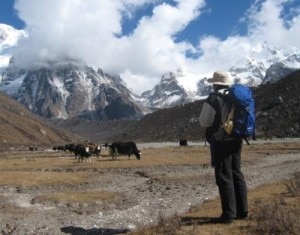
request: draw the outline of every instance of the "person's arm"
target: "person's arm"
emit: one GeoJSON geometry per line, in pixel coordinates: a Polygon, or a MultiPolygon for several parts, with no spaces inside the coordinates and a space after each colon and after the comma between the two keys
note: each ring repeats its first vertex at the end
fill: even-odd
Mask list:
{"type": "Polygon", "coordinates": [[[206,102],[204,102],[199,118],[199,120],[201,127],[208,127],[212,126],[213,122],[214,122],[215,112],[214,108],[208,103],[206,102]]]}

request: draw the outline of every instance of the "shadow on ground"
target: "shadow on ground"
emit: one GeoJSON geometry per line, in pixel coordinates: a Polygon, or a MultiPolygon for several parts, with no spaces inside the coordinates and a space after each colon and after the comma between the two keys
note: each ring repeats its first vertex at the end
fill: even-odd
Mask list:
{"type": "Polygon", "coordinates": [[[199,225],[210,224],[214,223],[211,221],[217,218],[214,217],[182,217],[181,220],[181,224],[184,226],[190,226],[199,225]]]}
{"type": "Polygon", "coordinates": [[[125,234],[130,231],[127,229],[118,229],[100,228],[96,228],[86,229],[78,227],[70,226],[66,227],[63,227],[60,229],[61,231],[67,234],[76,235],[100,235],[98,234],[105,235],[110,235],[121,234],[125,234]]]}

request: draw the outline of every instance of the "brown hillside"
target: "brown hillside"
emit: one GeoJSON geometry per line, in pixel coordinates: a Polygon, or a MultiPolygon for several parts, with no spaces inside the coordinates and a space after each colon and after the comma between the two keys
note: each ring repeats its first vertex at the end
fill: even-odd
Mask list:
{"type": "Polygon", "coordinates": [[[265,137],[276,137],[280,138],[287,137],[300,137],[300,97],[299,93],[300,87],[300,69],[287,77],[278,81],[277,83],[273,84],[267,84],[256,89],[254,94],[256,99],[257,122],[258,134],[265,137]]]}
{"type": "Polygon", "coordinates": [[[204,135],[198,122],[198,117],[200,113],[202,102],[198,101],[191,103],[185,105],[167,109],[163,109],[144,116],[141,120],[136,121],[132,120],[128,121],[121,120],[121,121],[116,120],[112,121],[91,121],[79,119],[61,120],[50,120],[53,124],[74,132],[94,142],[103,143],[107,142],[132,140],[140,142],[176,141],[182,138],[186,138],[190,140],[200,140],[204,135]]]}
{"type": "Polygon", "coordinates": [[[27,146],[31,145],[40,146],[47,146],[58,143],[65,143],[77,138],[74,134],[71,134],[65,131],[59,130],[55,128],[46,121],[34,115],[28,110],[23,106],[3,93],[0,93],[0,149],[2,150],[11,147],[16,147],[19,145],[27,146]]]}

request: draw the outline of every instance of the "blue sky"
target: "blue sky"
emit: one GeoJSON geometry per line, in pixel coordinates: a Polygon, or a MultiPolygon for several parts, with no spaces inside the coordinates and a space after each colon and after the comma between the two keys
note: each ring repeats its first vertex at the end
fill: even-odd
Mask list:
{"type": "Polygon", "coordinates": [[[24,28],[24,22],[18,17],[17,13],[14,9],[13,7],[14,5],[14,0],[1,0],[0,3],[0,23],[7,24],[13,26],[18,29],[20,29],[24,28]]]}
{"type": "MultiPolygon", "coordinates": [[[[188,26],[181,32],[176,36],[178,41],[184,40],[188,40],[194,44],[196,44],[201,36],[206,35],[214,35],[221,38],[221,39],[225,39],[228,35],[239,33],[240,34],[246,34],[246,24],[240,21],[244,16],[246,12],[250,7],[253,0],[244,0],[240,1],[224,0],[219,1],[213,0],[208,0],[205,7],[200,11],[203,11],[203,15],[190,22],[188,26]]],[[[149,6],[140,9],[136,12],[132,19],[128,19],[123,26],[124,26],[124,33],[127,34],[131,32],[135,28],[138,23],[138,21],[141,17],[146,15],[151,16],[151,12],[153,9],[153,7],[149,6]]],[[[172,1],[164,1],[168,3],[172,3],[172,1]]]]}
{"type": "Polygon", "coordinates": [[[218,69],[228,69],[242,58],[248,56],[254,51],[259,52],[265,42],[282,50],[295,48],[300,49],[300,0],[150,0],[121,0],[117,1],[105,0],[79,0],[75,1],[61,0],[0,0],[0,22],[23,30],[28,34],[28,38],[19,42],[18,46],[10,51],[16,57],[16,62],[25,67],[31,66],[38,61],[63,59],[67,57],[73,57],[85,61],[88,65],[101,68],[108,72],[120,74],[130,87],[138,93],[156,84],[163,73],[181,68],[185,74],[197,76],[210,73],[218,69]]]}
{"type": "MultiPolygon", "coordinates": [[[[240,1],[224,0],[220,1],[212,0],[208,0],[205,7],[202,9],[203,15],[193,21],[181,32],[176,36],[178,41],[183,40],[188,40],[194,44],[198,42],[200,35],[214,35],[224,40],[228,35],[237,33],[242,34],[246,34],[246,25],[240,21],[249,7],[250,7],[253,0],[244,0],[240,1]]],[[[25,27],[25,23],[18,17],[18,13],[14,8],[15,0],[0,0],[0,23],[8,24],[18,29],[22,29],[25,27]]],[[[148,5],[136,11],[132,19],[128,19],[124,22],[123,27],[124,34],[131,33],[138,23],[138,20],[145,15],[151,16],[151,12],[154,6],[148,5]]],[[[172,4],[172,1],[164,1],[164,2],[172,4]]]]}
{"type": "Polygon", "coordinates": [[[238,33],[245,36],[246,30],[246,24],[241,22],[241,20],[244,16],[247,10],[250,6],[250,0],[235,1],[229,0],[215,1],[217,0],[210,0],[206,2],[207,6],[202,9],[203,13],[199,18],[194,21],[192,21],[186,29],[180,33],[180,38],[184,38],[186,37],[193,42],[197,41],[201,36],[206,35],[214,35],[222,39],[226,38],[230,35],[238,33]]]}

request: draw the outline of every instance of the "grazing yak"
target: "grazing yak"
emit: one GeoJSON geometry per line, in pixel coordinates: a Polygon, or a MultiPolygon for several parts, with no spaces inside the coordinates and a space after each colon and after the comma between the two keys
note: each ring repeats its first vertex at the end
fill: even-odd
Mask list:
{"type": "Polygon", "coordinates": [[[97,159],[100,155],[101,151],[102,148],[101,145],[96,145],[92,143],[87,143],[86,146],[89,147],[89,151],[91,154],[95,154],[97,157],[97,159]]]}
{"type": "Polygon", "coordinates": [[[58,146],[54,146],[53,149],[55,151],[59,151],[57,152],[64,151],[65,151],[65,146],[64,145],[60,145],[58,146]]]}
{"type": "Polygon", "coordinates": [[[30,146],[29,149],[29,151],[37,151],[38,149],[38,148],[34,146],[30,146]]]}
{"type": "Polygon", "coordinates": [[[90,160],[91,162],[91,157],[94,153],[98,158],[100,156],[101,150],[101,146],[98,146],[92,143],[82,143],[84,144],[79,144],[75,145],[73,152],[74,152],[75,158],[75,160],[78,156],[78,161],[83,161],[83,159],[90,160]]]}
{"type": "Polygon", "coordinates": [[[117,155],[119,154],[128,155],[129,159],[130,159],[131,154],[134,154],[139,161],[141,158],[141,153],[138,149],[135,142],[114,142],[110,145],[108,145],[110,153],[111,157],[112,155],[112,160],[117,160],[117,155]]]}
{"type": "Polygon", "coordinates": [[[90,161],[91,163],[91,154],[89,150],[89,147],[84,144],[77,144],[74,149],[75,158],[78,158],[78,162],[83,162],[84,159],[86,159],[86,162],[90,161]]]}
{"type": "Polygon", "coordinates": [[[65,147],[65,151],[67,151],[67,150],[72,153],[73,151],[74,153],[75,148],[75,144],[73,143],[68,143],[70,144],[66,144],[65,147]]]}
{"type": "Polygon", "coordinates": [[[75,144],[73,143],[71,143],[69,144],[55,146],[52,148],[54,151],[58,151],[58,152],[62,151],[67,152],[65,151],[74,152],[75,146],[75,144]]]}
{"type": "Polygon", "coordinates": [[[179,145],[182,146],[187,147],[188,145],[188,141],[186,139],[182,139],[179,141],[179,145]]]}

